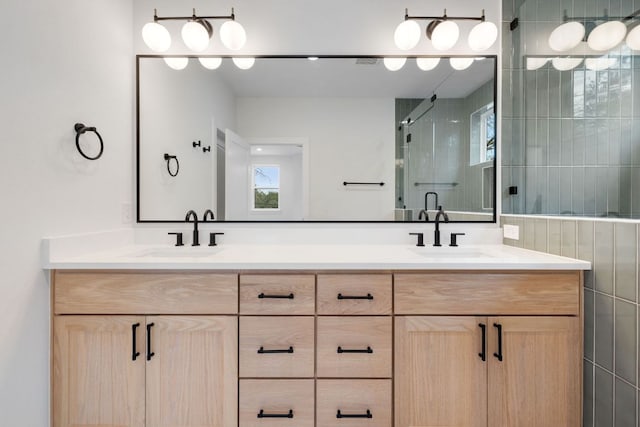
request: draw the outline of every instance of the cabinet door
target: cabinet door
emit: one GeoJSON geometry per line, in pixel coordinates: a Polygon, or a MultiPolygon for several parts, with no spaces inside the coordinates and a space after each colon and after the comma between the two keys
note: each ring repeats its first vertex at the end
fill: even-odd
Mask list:
{"type": "Polygon", "coordinates": [[[147,362],[146,397],[146,427],[231,427],[237,425],[237,383],[238,367],[237,338],[238,330],[236,317],[216,316],[149,316],[146,321],[150,339],[150,350],[146,356],[153,355],[147,362]]]}
{"type": "Polygon", "coordinates": [[[53,427],[144,427],[145,377],[145,364],[143,351],[144,317],[124,316],[56,316],[54,320],[53,341],[53,366],[52,370],[53,392],[53,427]],[[133,333],[137,335],[137,349],[133,347],[133,333]],[[141,353],[133,361],[136,350],[141,353]]]}
{"type": "Polygon", "coordinates": [[[495,317],[488,320],[490,325],[489,344],[489,425],[493,427],[530,427],[548,426],[579,427],[581,422],[580,417],[580,380],[582,371],[580,351],[579,319],[575,317],[495,317]],[[502,350],[500,354],[499,343],[499,327],[501,331],[502,350]],[[501,355],[502,361],[496,356],[501,355]]]}
{"type": "Polygon", "coordinates": [[[482,330],[479,325],[486,325],[486,319],[474,317],[438,317],[434,316],[404,317],[395,318],[395,427],[485,427],[487,422],[486,377],[487,373],[486,364],[480,356],[482,349],[482,330]]]}

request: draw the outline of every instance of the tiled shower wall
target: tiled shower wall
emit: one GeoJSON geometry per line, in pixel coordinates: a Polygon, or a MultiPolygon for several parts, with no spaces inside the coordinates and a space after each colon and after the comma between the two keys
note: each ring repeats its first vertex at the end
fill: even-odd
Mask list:
{"type": "Polygon", "coordinates": [[[618,60],[612,68],[600,71],[587,70],[584,63],[571,71],[558,71],[550,63],[537,70],[526,70],[526,58],[531,55],[556,56],[548,47],[548,36],[555,27],[562,23],[564,12],[570,17],[599,16],[625,16],[640,8],[639,0],[504,0],[503,5],[503,29],[502,160],[502,213],[588,216],[601,217],[640,218],[640,52],[635,55],[624,45],[607,53],[618,60]],[[508,22],[517,17],[519,21],[517,28],[511,32],[508,22]],[[510,185],[518,188],[518,195],[508,195],[510,185]]]}
{"type": "Polygon", "coordinates": [[[637,222],[579,219],[543,218],[507,215],[501,217],[501,224],[517,225],[520,229],[520,240],[503,239],[505,244],[590,261],[593,266],[592,271],[585,273],[584,299],[585,318],[584,331],[584,427],[639,427],[640,391],[638,377],[640,362],[638,351],[640,320],[638,268],[640,253],[639,227],[637,222]]]}

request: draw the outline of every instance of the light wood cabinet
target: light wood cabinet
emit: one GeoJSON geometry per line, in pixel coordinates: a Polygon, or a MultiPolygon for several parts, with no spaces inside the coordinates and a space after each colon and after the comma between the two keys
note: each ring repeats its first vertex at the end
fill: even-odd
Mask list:
{"type": "Polygon", "coordinates": [[[145,358],[142,340],[145,321],[144,316],[66,316],[56,318],[53,327],[52,400],[52,420],[55,427],[81,426],[86,427],[145,427],[145,358]],[[137,348],[132,347],[134,331],[138,337],[137,348]],[[133,357],[133,353],[138,351],[142,354],[133,357]]]}
{"type": "Polygon", "coordinates": [[[579,319],[575,317],[474,317],[405,316],[396,318],[395,377],[396,427],[413,426],[499,427],[580,426],[580,388],[581,362],[579,331],[579,319]]]}
{"type": "Polygon", "coordinates": [[[582,325],[581,276],[579,272],[502,271],[330,272],[236,272],[54,271],[52,299],[52,427],[250,427],[254,426],[485,427],[581,426],[582,325]]]}

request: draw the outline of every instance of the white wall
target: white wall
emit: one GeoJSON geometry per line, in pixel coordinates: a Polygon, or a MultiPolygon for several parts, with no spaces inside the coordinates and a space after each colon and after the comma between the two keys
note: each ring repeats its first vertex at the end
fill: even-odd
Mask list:
{"type": "Polygon", "coordinates": [[[309,140],[309,211],[308,220],[328,220],[338,218],[346,220],[365,220],[376,219],[393,220],[395,165],[393,161],[395,150],[395,106],[394,99],[376,98],[237,98],[237,120],[238,132],[245,138],[301,137],[309,140]],[[385,182],[385,186],[345,187],[343,181],[385,182]]]}
{"type": "MultiPolygon", "coordinates": [[[[141,197],[140,219],[157,220],[167,219],[182,220],[188,210],[193,209],[201,216],[206,209],[212,209],[217,218],[218,213],[215,204],[215,175],[214,170],[216,151],[216,133],[211,124],[220,129],[235,128],[235,97],[228,85],[223,82],[219,74],[201,66],[196,59],[191,59],[186,69],[178,71],[168,67],[162,59],[140,58],[140,112],[141,166],[140,171],[141,197]],[[164,153],[176,155],[180,164],[180,169],[177,177],[171,177],[167,171],[164,153]],[[193,147],[193,141],[201,141],[201,147],[193,147]],[[205,153],[201,150],[207,145],[212,151],[205,153]]],[[[176,164],[172,161],[172,172],[176,164]]]]}
{"type": "Polygon", "coordinates": [[[40,268],[40,240],[44,236],[118,227],[121,223],[121,203],[132,204],[134,68],[132,44],[132,8],[130,0],[62,0],[58,2],[9,0],[2,3],[3,24],[0,28],[0,50],[3,64],[0,82],[0,148],[2,155],[0,171],[0,192],[2,203],[0,211],[0,374],[0,424],[4,426],[42,427],[49,424],[49,289],[46,272],[40,268]],[[82,159],[76,151],[74,125],[78,121],[97,128],[104,138],[105,148],[102,158],[93,162],[82,159]]]}

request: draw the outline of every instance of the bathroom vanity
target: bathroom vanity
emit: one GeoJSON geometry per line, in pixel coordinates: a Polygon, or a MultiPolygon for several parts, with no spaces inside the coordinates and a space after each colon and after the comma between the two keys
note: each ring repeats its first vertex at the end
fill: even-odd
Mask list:
{"type": "Polygon", "coordinates": [[[179,426],[183,427],[378,426],[576,426],[581,426],[582,352],[582,270],[590,268],[589,263],[508,247],[464,249],[468,252],[424,254],[409,247],[372,248],[370,264],[349,247],[280,247],[227,248],[210,257],[133,256],[113,254],[52,262],[52,426],[179,426]]]}

